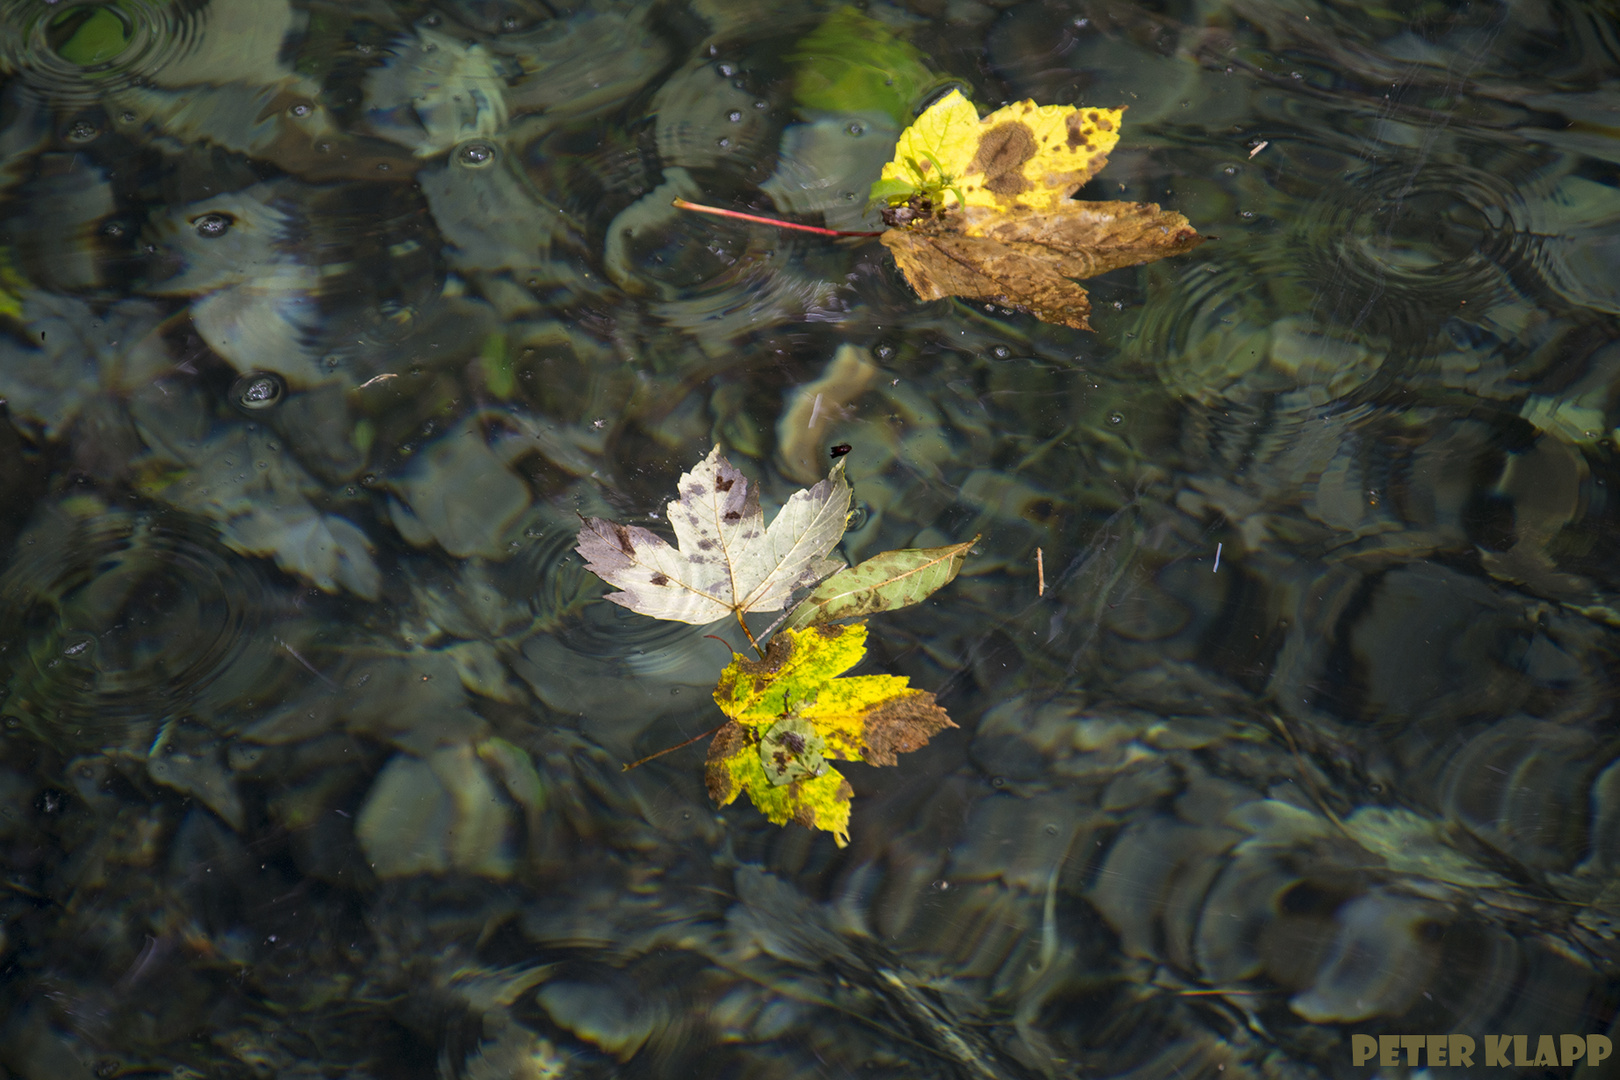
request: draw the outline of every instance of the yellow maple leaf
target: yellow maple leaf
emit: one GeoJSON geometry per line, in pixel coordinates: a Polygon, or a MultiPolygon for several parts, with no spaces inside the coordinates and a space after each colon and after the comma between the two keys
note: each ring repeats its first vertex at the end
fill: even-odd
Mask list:
{"type": "Polygon", "coordinates": [[[925,111],[898,139],[894,160],[885,165],[873,195],[897,206],[919,192],[938,192],[940,207],[969,206],[1002,211],[1055,209],[1102,168],[1118,140],[1124,110],[1039,105],[1029,100],[1009,105],[980,119],[974,105],[958,91],[953,91],[925,111]]]}
{"type": "Polygon", "coordinates": [[[924,301],[953,296],[983,300],[1028,312],[1045,321],[1089,330],[1090,299],[1074,279],[1182,253],[1203,242],[1184,216],[1148,203],[1076,201],[1070,197],[1104,166],[1118,140],[1124,110],[1038,105],[1032,101],[1017,102],[980,119],[972,103],[955,91],[929,108],[898,139],[895,155],[871,190],[871,199],[887,204],[882,216],[891,227],[880,236],[908,281],[924,301]]]}
{"type": "Polygon", "coordinates": [[[736,654],[721,676],[713,698],[730,720],[711,743],[705,772],[711,797],[722,807],[744,792],[772,822],[793,821],[832,832],[840,847],[846,843],[851,788],[825,758],[894,765],[898,754],[917,749],[939,730],[955,726],[930,693],[910,688],[906,678],[886,675],[839,677],[864,657],[867,627],[860,623],[781,631],[758,661],[736,654]]]}

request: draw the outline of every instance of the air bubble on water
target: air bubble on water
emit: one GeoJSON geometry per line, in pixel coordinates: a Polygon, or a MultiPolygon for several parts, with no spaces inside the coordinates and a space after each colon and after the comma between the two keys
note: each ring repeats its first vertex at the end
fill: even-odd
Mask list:
{"type": "Polygon", "coordinates": [[[1003,345],[998,345],[992,348],[992,353],[996,359],[1005,360],[1011,356],[1011,350],[1007,347],[1003,345]]]}
{"type": "Polygon", "coordinates": [[[724,137],[717,139],[717,146],[722,149],[730,148],[731,143],[731,139],[724,137]]]}
{"type": "Polygon", "coordinates": [[[1123,413],[1116,411],[1108,415],[1108,423],[1113,426],[1118,426],[1124,422],[1125,418],[1123,413]]]}
{"type": "Polygon", "coordinates": [[[207,213],[195,220],[195,227],[198,235],[206,239],[212,239],[224,235],[229,229],[233,223],[233,219],[228,215],[219,213],[207,213]]]}
{"type": "Polygon", "coordinates": [[[66,133],[69,141],[80,143],[88,142],[96,138],[100,133],[98,128],[88,121],[80,120],[71,125],[66,133]]]}
{"type": "Polygon", "coordinates": [[[1240,217],[1247,219],[1252,219],[1254,215],[1253,212],[1245,210],[1240,213],[1240,217]]]}
{"type": "Polygon", "coordinates": [[[495,149],[491,144],[480,141],[465,143],[457,152],[456,157],[459,164],[471,168],[477,168],[489,164],[495,158],[495,149]]]}
{"type": "Polygon", "coordinates": [[[236,380],[230,391],[231,398],[238,407],[255,411],[273,407],[281,401],[285,393],[285,385],[277,374],[266,372],[249,372],[236,380]]]}
{"type": "Polygon", "coordinates": [[[864,124],[858,121],[855,121],[848,124],[845,130],[850,136],[859,137],[865,134],[866,128],[864,124]]]}
{"type": "Polygon", "coordinates": [[[730,78],[736,74],[736,66],[728,62],[723,62],[717,65],[717,70],[720,76],[726,78],[730,78]]]}
{"type": "Polygon", "coordinates": [[[289,114],[295,118],[304,118],[310,116],[313,110],[309,104],[301,102],[293,105],[288,109],[289,114]]]}
{"type": "Polygon", "coordinates": [[[743,118],[743,113],[739,110],[731,110],[726,115],[727,120],[732,123],[740,123],[743,118]]]}

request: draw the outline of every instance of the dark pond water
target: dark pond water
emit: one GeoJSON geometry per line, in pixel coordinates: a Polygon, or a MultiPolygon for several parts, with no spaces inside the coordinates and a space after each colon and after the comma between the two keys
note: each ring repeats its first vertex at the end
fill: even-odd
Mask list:
{"type": "Polygon", "coordinates": [[[1434,1057],[1354,1060],[1361,1037],[1456,1034],[1476,1047],[1430,1075],[1612,1076],[1618,1058],[1592,1063],[1620,1003],[1619,530],[1609,496],[1620,433],[1620,15],[1612,3],[1310,0],[915,0],[850,9],[804,1],[3,0],[0,55],[0,1077],[417,1078],[1344,1078],[1417,1073],[1434,1057]],[[959,725],[887,769],[852,764],[852,843],[707,799],[701,744],[621,769],[720,722],[709,695],[727,651],[696,628],[616,608],[572,550],[582,513],[658,528],[676,478],[719,442],[777,507],[846,443],[858,512],[842,557],[982,538],[959,579],[925,604],[874,618],[865,673],[902,675],[935,694],[959,725]],[[1093,280],[1094,335],[980,304],[916,301],[883,247],[676,212],[674,196],[851,228],[900,128],[949,86],[989,108],[1020,99],[1128,108],[1119,149],[1082,197],[1161,202],[1216,239],[1188,256],[1093,280]],[[1501,1035],[1527,1037],[1505,1066],[1487,1058],[1501,1035]]]}

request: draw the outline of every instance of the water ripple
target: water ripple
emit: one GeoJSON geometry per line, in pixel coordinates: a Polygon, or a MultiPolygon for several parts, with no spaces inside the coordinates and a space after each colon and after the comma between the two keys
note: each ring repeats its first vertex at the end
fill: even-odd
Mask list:
{"type": "Polygon", "coordinates": [[[75,498],[48,510],[19,540],[14,558],[0,582],[0,641],[6,642],[11,678],[5,712],[52,736],[114,738],[140,725],[185,712],[211,712],[261,685],[274,657],[269,648],[252,649],[256,627],[266,619],[268,596],[251,563],[229,554],[206,528],[182,516],[106,508],[87,498],[75,498]]]}
{"type": "Polygon", "coordinates": [[[54,103],[70,105],[91,103],[121,89],[148,84],[156,73],[190,52],[198,44],[202,21],[195,6],[149,0],[115,0],[111,3],[42,4],[35,0],[8,0],[0,10],[0,70],[18,74],[20,81],[54,103]]]}
{"type": "Polygon", "coordinates": [[[1298,217],[1291,241],[1305,275],[1324,286],[1317,296],[1316,314],[1354,333],[1400,341],[1428,341],[1447,318],[1461,311],[1475,318],[1491,307],[1512,302],[1517,291],[1540,291],[1534,239],[1521,229],[1526,216],[1521,185],[1528,180],[1524,161],[1467,162],[1432,159],[1370,166],[1346,175],[1341,183],[1327,185],[1311,207],[1298,217]]]}

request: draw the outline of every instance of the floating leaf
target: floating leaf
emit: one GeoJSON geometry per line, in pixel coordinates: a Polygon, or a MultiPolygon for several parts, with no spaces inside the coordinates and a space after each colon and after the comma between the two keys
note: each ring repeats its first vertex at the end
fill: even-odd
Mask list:
{"type": "Polygon", "coordinates": [[[1002,108],[980,120],[975,106],[958,91],[953,91],[925,111],[898,139],[894,160],[884,166],[879,182],[890,204],[905,202],[913,194],[952,193],[957,197],[949,202],[935,200],[942,207],[955,203],[1004,211],[1054,209],[1101,169],[1118,140],[1123,110],[1038,105],[1028,100],[1002,108]]]}
{"type": "Polygon", "coordinates": [[[826,743],[808,722],[798,715],[790,713],[765,731],[760,740],[760,758],[765,774],[772,784],[779,786],[799,780],[811,779],[823,775],[828,767],[825,763],[826,743]]]}
{"type": "Polygon", "coordinates": [[[679,480],[680,499],[667,505],[667,518],[675,533],[678,549],[646,529],[593,518],[585,521],[577,548],[591,571],[621,590],[606,598],[647,616],[696,624],[707,624],[728,615],[781,610],[793,593],[840,569],[840,562],[825,557],[845,532],[851,492],[840,461],[825,480],[794,494],[767,528],[756,492],[744,476],[723,457],[717,445],[707,458],[679,480]]]}
{"type": "Polygon", "coordinates": [[[954,579],[977,538],[965,543],[926,549],[904,549],[885,552],[854,567],[845,568],[824,581],[795,608],[785,624],[786,629],[796,629],[899,608],[918,603],[954,579]]]}
{"type": "Polygon", "coordinates": [[[785,824],[790,821],[832,833],[839,847],[848,844],[848,822],[853,790],[841,774],[829,767],[819,776],[778,786],[767,777],[760,758],[758,737],[735,722],[722,727],[710,746],[706,771],[708,791],[716,806],[725,807],[746,791],[753,804],[774,824],[785,824]]]}
{"type": "Polygon", "coordinates": [[[1090,303],[1085,290],[1071,280],[1186,252],[1204,241],[1182,215],[1151,204],[1072,201],[1071,195],[1104,166],[1117,141],[1123,110],[1043,106],[1024,100],[979,119],[972,103],[955,91],[923,113],[899,138],[894,158],[871,189],[872,200],[887,203],[883,218],[891,226],[881,237],[909,282],[924,301],[959,296],[1017,308],[1048,322],[1089,330],[1090,303]]]}
{"type": "Polygon", "coordinates": [[[880,239],[921,299],[934,300],[954,296],[990,302],[1028,312],[1047,322],[1089,331],[1090,302],[1086,290],[1071,280],[1186,252],[1204,242],[1181,214],[1162,210],[1155,204],[1071,201],[1058,212],[1010,216],[975,232],[965,232],[949,219],[932,219],[885,231],[880,239]]]}
{"type": "Polygon", "coordinates": [[[910,688],[906,678],[886,675],[839,677],[864,657],[867,629],[864,623],[784,631],[773,638],[763,658],[755,661],[736,653],[721,677],[713,698],[731,720],[718,732],[709,750],[706,781],[712,798],[723,807],[744,792],[773,823],[793,821],[833,833],[839,847],[847,843],[847,821],[852,790],[824,757],[893,766],[898,755],[922,747],[937,731],[955,726],[930,693],[910,688]]]}

